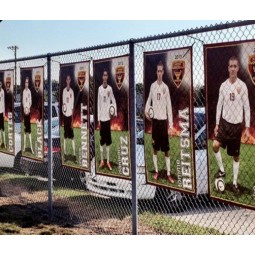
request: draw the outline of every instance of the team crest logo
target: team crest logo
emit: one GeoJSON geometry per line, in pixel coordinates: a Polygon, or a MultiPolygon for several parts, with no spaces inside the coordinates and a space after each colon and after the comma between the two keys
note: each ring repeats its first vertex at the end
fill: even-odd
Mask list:
{"type": "Polygon", "coordinates": [[[172,75],[174,84],[179,88],[182,82],[184,76],[185,70],[185,61],[183,60],[174,60],[172,63],[172,75]]]}
{"type": "Polygon", "coordinates": [[[40,74],[36,74],[35,77],[34,87],[37,93],[39,92],[41,83],[41,75],[40,74]]]}
{"type": "Polygon", "coordinates": [[[125,67],[123,66],[117,66],[115,69],[115,78],[118,89],[120,90],[122,86],[125,76],[125,67]]]}
{"type": "Polygon", "coordinates": [[[255,85],[255,54],[251,55],[250,54],[248,61],[248,69],[250,77],[254,85],[255,85]]]}
{"type": "Polygon", "coordinates": [[[11,77],[6,77],[6,81],[5,85],[7,93],[11,92],[10,91],[11,83],[11,77]]]}
{"type": "Polygon", "coordinates": [[[78,86],[81,92],[83,89],[85,84],[86,78],[86,71],[79,71],[78,74],[78,86]]]}

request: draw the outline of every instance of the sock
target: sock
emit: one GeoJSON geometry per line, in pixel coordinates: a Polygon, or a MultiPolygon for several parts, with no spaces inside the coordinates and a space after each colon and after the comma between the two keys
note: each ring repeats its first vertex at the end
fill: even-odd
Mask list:
{"type": "Polygon", "coordinates": [[[32,145],[32,141],[31,134],[29,134],[29,138],[30,146],[32,152],[34,155],[34,153],[32,145]]]}
{"type": "Polygon", "coordinates": [[[24,135],[24,150],[25,152],[26,144],[26,132],[24,135]]]}
{"type": "Polygon", "coordinates": [[[167,176],[170,176],[170,157],[165,157],[166,164],[167,170],[167,176]]]}
{"type": "Polygon", "coordinates": [[[216,153],[214,153],[216,159],[219,167],[222,172],[224,172],[224,167],[223,166],[221,154],[220,150],[216,153]]]}
{"type": "Polygon", "coordinates": [[[107,163],[111,162],[109,160],[110,154],[109,156],[110,152],[110,146],[106,146],[107,158],[107,163]]]}
{"type": "Polygon", "coordinates": [[[3,133],[3,138],[5,149],[6,147],[6,143],[5,132],[3,130],[2,135],[3,133]]]}
{"type": "Polygon", "coordinates": [[[237,185],[237,181],[239,169],[240,162],[233,161],[233,184],[236,185],[237,185]]]}
{"type": "Polygon", "coordinates": [[[100,145],[100,156],[102,162],[104,160],[103,153],[103,146],[100,145]]]}
{"type": "Polygon", "coordinates": [[[158,174],[158,170],[157,159],[157,155],[153,154],[153,161],[155,170],[158,174]]]}
{"type": "Polygon", "coordinates": [[[0,146],[2,143],[2,131],[0,131],[0,146]]]}
{"type": "Polygon", "coordinates": [[[66,139],[64,139],[64,154],[66,154],[66,139]]]}
{"type": "Polygon", "coordinates": [[[72,143],[73,153],[74,157],[76,155],[75,148],[75,143],[74,139],[72,139],[72,143]]]}

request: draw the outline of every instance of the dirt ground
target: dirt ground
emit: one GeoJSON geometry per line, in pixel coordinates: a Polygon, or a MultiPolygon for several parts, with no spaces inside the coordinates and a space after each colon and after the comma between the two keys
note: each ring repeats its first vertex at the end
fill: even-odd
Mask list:
{"type": "MultiPolygon", "coordinates": [[[[27,179],[26,177],[18,178],[6,178],[6,176],[0,175],[0,234],[43,235],[96,235],[100,234],[109,235],[115,234],[128,235],[132,233],[131,208],[128,202],[114,201],[100,197],[97,197],[85,192],[75,193],[70,197],[66,190],[56,193],[53,197],[53,215],[52,219],[48,219],[47,198],[47,183],[39,184],[37,179],[27,179]]],[[[139,226],[139,233],[142,234],[158,234],[147,226],[139,226]]]]}

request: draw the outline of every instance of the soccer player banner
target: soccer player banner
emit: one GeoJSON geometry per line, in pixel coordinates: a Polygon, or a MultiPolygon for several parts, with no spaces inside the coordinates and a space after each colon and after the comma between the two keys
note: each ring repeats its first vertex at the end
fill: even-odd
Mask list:
{"type": "Polygon", "coordinates": [[[130,166],[131,162],[130,155],[130,143],[129,120],[129,56],[121,56],[114,58],[94,61],[94,105],[95,110],[94,114],[95,118],[95,146],[96,168],[96,173],[123,178],[131,178],[131,173],[130,166]]]}
{"type": "Polygon", "coordinates": [[[21,129],[21,146],[22,156],[25,157],[41,161],[45,160],[44,159],[44,67],[35,67],[31,68],[21,68],[20,74],[21,80],[21,114],[22,118],[21,129]]]}
{"type": "Polygon", "coordinates": [[[181,191],[187,192],[192,194],[196,192],[195,181],[194,143],[192,108],[193,110],[192,69],[192,47],[186,47],[186,48],[144,53],[144,117],[145,124],[144,145],[146,173],[147,182],[154,185],[166,187],[181,191]]]}
{"type": "Polygon", "coordinates": [[[12,70],[7,70],[3,71],[0,71],[0,152],[9,154],[14,155],[15,151],[14,128],[14,100],[13,96],[14,90],[14,71],[12,70]]]}
{"type": "Polygon", "coordinates": [[[60,126],[61,148],[61,152],[62,164],[69,167],[76,168],[81,170],[88,171],[90,167],[90,162],[89,121],[89,95],[90,61],[77,63],[67,64],[60,65],[60,84],[59,88],[60,92],[60,96],[59,100],[60,104],[60,126]]]}
{"type": "Polygon", "coordinates": [[[255,162],[254,158],[255,152],[255,110],[255,70],[255,41],[246,41],[242,42],[238,42],[204,45],[205,63],[205,76],[207,107],[207,140],[209,187],[209,192],[211,197],[238,205],[255,209],[255,162]]]}

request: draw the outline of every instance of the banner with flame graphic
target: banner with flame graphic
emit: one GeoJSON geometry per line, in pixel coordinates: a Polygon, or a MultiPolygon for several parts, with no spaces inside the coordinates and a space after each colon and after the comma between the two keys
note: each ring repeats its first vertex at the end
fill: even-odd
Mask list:
{"type": "Polygon", "coordinates": [[[193,108],[192,69],[192,47],[152,52],[144,52],[144,121],[145,125],[144,130],[144,151],[147,183],[193,194],[196,193],[195,176],[194,145],[193,118],[193,108]]]}
{"type": "Polygon", "coordinates": [[[15,143],[14,134],[15,130],[14,129],[15,126],[14,119],[14,70],[7,70],[3,71],[0,71],[0,152],[13,155],[15,154],[15,143]]]}
{"type": "Polygon", "coordinates": [[[42,161],[44,160],[44,67],[33,67],[31,68],[21,68],[20,72],[21,84],[21,114],[22,118],[21,129],[21,148],[22,156],[24,157],[42,161]]]}
{"type": "Polygon", "coordinates": [[[89,97],[90,64],[90,61],[85,62],[67,64],[61,64],[60,67],[59,105],[60,113],[60,128],[61,150],[62,165],[90,172],[90,130],[89,97]]]}
{"type": "Polygon", "coordinates": [[[204,46],[205,64],[205,79],[206,91],[207,133],[208,168],[209,180],[209,193],[211,197],[222,201],[226,201],[233,204],[254,209],[255,209],[255,161],[254,157],[255,153],[255,91],[255,40],[249,41],[235,42],[216,44],[209,44],[204,46]]]}
{"type": "Polygon", "coordinates": [[[130,179],[131,175],[130,142],[129,115],[129,58],[127,55],[114,58],[94,61],[94,91],[95,141],[96,173],[116,177],[130,179]]]}

